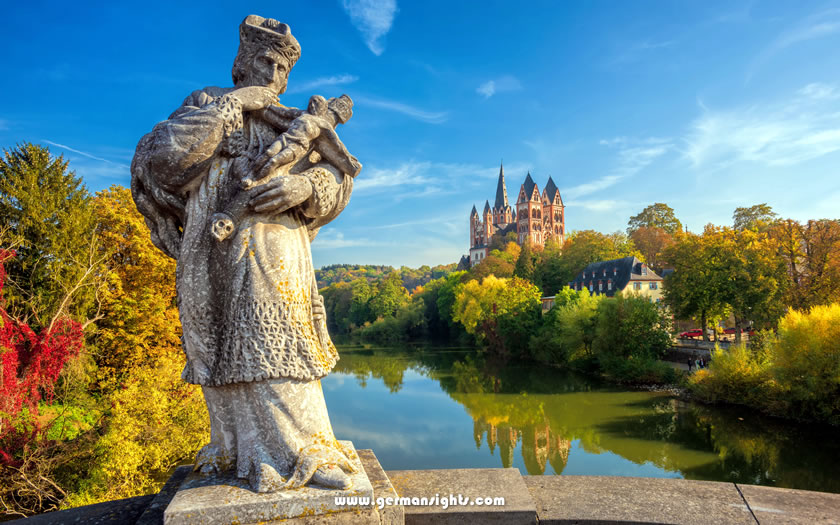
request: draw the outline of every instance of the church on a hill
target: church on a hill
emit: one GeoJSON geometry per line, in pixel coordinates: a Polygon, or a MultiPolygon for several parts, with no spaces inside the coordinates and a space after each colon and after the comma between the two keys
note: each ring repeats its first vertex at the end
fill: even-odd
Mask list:
{"type": "Polygon", "coordinates": [[[542,246],[553,237],[562,244],[565,236],[565,219],[564,206],[559,190],[550,176],[542,193],[529,172],[520,187],[514,208],[509,203],[504,174],[503,164],[500,168],[494,205],[492,209],[488,200],[480,214],[474,205],[470,214],[470,241],[469,264],[473,265],[481,261],[488,255],[491,238],[495,235],[505,236],[510,232],[517,232],[517,242],[521,245],[527,241],[542,246]]]}

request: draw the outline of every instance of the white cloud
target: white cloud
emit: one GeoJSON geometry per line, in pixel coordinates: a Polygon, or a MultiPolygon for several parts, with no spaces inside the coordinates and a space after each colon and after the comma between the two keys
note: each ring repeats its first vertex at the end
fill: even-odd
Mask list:
{"type": "Polygon", "coordinates": [[[419,163],[403,163],[399,167],[391,169],[371,168],[364,171],[356,180],[354,184],[354,192],[360,192],[375,189],[387,189],[387,188],[434,184],[436,181],[426,175],[431,166],[431,162],[421,162],[419,163]]]}
{"type": "Polygon", "coordinates": [[[360,96],[355,98],[355,102],[360,104],[396,112],[404,114],[418,120],[429,123],[438,124],[445,122],[448,118],[448,112],[444,111],[428,111],[396,101],[380,99],[374,99],[360,96]]]}
{"type": "Polygon", "coordinates": [[[476,88],[476,92],[481,95],[486,99],[490,98],[497,93],[515,91],[522,89],[520,81],[515,77],[508,75],[501,76],[502,77],[485,82],[476,88]]]}
{"type": "MultiPolygon", "coordinates": [[[[397,200],[409,197],[415,199],[453,193],[462,189],[466,186],[473,187],[476,180],[495,180],[498,176],[499,166],[482,166],[475,164],[444,163],[425,161],[407,161],[395,167],[366,167],[356,180],[353,191],[357,194],[374,193],[384,191],[406,190],[392,196],[397,200]]],[[[527,168],[524,164],[506,165],[506,177],[509,198],[514,198],[527,168]]],[[[494,196],[496,187],[495,182],[483,184],[486,190],[477,196],[488,199],[494,196]]]]}
{"type": "Polygon", "coordinates": [[[358,77],[350,74],[343,74],[326,77],[321,77],[311,81],[296,85],[293,89],[287,90],[287,93],[297,93],[308,92],[312,90],[324,87],[329,87],[348,84],[358,81],[358,77]]]}
{"type": "Polygon", "coordinates": [[[383,38],[390,31],[396,14],[398,10],[396,0],[343,0],[342,4],[344,9],[348,14],[353,24],[362,35],[368,48],[377,56],[381,55],[384,50],[383,38]]]}
{"type": "Polygon", "coordinates": [[[492,96],[496,93],[495,81],[491,80],[482,84],[476,89],[477,93],[482,94],[486,99],[492,96]]]}
{"type": "Polygon", "coordinates": [[[814,99],[834,99],[840,97],[840,92],[833,86],[822,83],[812,83],[797,91],[800,95],[814,99]]]}
{"type": "Polygon", "coordinates": [[[341,231],[325,228],[320,231],[313,243],[313,248],[324,249],[338,249],[360,247],[368,247],[385,246],[386,243],[365,238],[361,238],[347,239],[341,231]]]}
{"type": "Polygon", "coordinates": [[[664,138],[652,137],[640,140],[634,140],[623,137],[617,137],[613,139],[602,139],[599,143],[605,146],[618,149],[616,166],[606,175],[597,179],[561,191],[565,198],[573,199],[600,191],[610,187],[629,177],[641,171],[672,148],[671,140],[664,138]]]}
{"type": "Polygon", "coordinates": [[[840,32],[840,8],[831,8],[816,13],[807,17],[788,30],[780,34],[765,50],[760,53],[747,70],[746,78],[748,82],[751,79],[755,71],[779,52],[789,47],[803,42],[828,36],[840,32]]]}
{"type": "Polygon", "coordinates": [[[129,168],[129,166],[125,164],[114,162],[104,158],[96,156],[92,154],[58,143],[53,142],[42,138],[42,141],[53,146],[81,155],[88,158],[102,162],[111,164],[125,168],[129,168]]]}
{"type": "Polygon", "coordinates": [[[780,166],[796,164],[840,150],[840,97],[836,92],[836,87],[823,84],[809,84],[798,91],[796,96],[785,102],[766,103],[720,111],[705,109],[705,113],[694,121],[685,140],[687,146],[684,155],[696,167],[715,165],[719,166],[741,161],[757,162],[770,166],[780,166]]]}

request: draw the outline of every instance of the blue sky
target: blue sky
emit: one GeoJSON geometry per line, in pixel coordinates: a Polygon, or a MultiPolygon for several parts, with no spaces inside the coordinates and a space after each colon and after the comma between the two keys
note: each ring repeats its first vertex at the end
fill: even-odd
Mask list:
{"type": "Polygon", "coordinates": [[[302,45],[302,57],[292,72],[283,104],[303,107],[311,94],[350,95],[356,102],[354,118],[338,130],[344,142],[364,165],[351,201],[343,215],[322,230],[312,247],[315,266],[342,262],[417,266],[454,262],[468,250],[468,213],[493,198],[500,159],[504,159],[509,194],[513,199],[528,169],[541,188],[551,174],[565,199],[568,229],[624,230],[629,217],[653,202],[667,202],[690,229],[699,230],[707,223],[729,224],[734,207],[767,202],[782,216],[803,219],[840,217],[840,2],[556,2],[320,1],[308,2],[162,2],[124,3],[14,2],[5,8],[0,27],[4,81],[0,86],[0,147],[9,148],[22,141],[39,142],[64,155],[92,191],[130,182],[128,166],[138,139],[171,113],[192,90],[211,85],[228,86],[242,18],[251,13],[286,21],[302,45]]]}

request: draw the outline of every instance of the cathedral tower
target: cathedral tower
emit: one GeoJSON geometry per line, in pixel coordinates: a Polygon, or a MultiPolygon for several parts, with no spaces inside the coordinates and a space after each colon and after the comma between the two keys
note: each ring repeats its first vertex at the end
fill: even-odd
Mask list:
{"type": "Polygon", "coordinates": [[[563,245],[565,236],[564,205],[559,190],[550,176],[542,195],[543,227],[544,241],[553,238],[563,245]]]}

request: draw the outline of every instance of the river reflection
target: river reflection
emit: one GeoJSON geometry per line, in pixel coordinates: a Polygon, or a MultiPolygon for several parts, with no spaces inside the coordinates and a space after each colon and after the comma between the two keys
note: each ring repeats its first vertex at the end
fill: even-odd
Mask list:
{"type": "Polygon", "coordinates": [[[357,448],[372,448],[386,470],[401,469],[515,467],[525,474],[574,474],[667,477],[737,482],[835,492],[840,492],[840,473],[836,472],[840,451],[840,431],[830,428],[795,424],[757,415],[744,408],[728,409],[684,402],[668,394],[621,390],[578,375],[538,366],[515,365],[487,360],[470,350],[419,348],[410,350],[340,346],[341,359],[334,372],[322,382],[337,437],[352,440],[357,448]]]}

